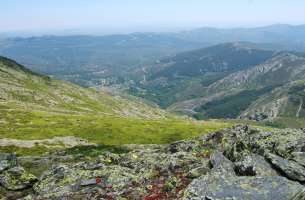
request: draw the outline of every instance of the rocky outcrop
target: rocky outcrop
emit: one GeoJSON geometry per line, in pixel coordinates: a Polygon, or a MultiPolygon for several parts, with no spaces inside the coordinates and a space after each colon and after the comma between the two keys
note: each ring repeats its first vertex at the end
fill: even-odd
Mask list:
{"type": "MultiPolygon", "coordinates": [[[[233,168],[234,164],[223,156],[221,153],[215,153],[211,158],[211,162],[214,163],[212,171],[207,175],[193,181],[186,190],[184,199],[204,199],[202,200],[211,199],[231,199],[242,200],[247,199],[252,200],[268,200],[272,199],[283,200],[291,199],[296,195],[301,193],[305,196],[305,191],[302,185],[296,182],[290,181],[283,177],[270,174],[270,176],[254,176],[252,172],[244,176],[240,176],[236,175],[233,168]]],[[[305,198],[303,195],[301,199],[305,198]]]]}
{"type": "Polygon", "coordinates": [[[80,162],[76,164],[63,164],[55,165],[50,169],[44,172],[37,183],[33,187],[34,193],[26,198],[32,199],[55,199],[64,197],[86,199],[117,199],[121,198],[138,199],[178,199],[182,197],[184,188],[190,183],[190,181],[203,175],[210,171],[209,162],[209,158],[197,149],[184,151],[180,149],[174,153],[174,144],[172,145],[149,145],[145,146],[139,145],[133,145],[127,149],[134,149],[127,153],[121,154],[115,154],[108,152],[102,154],[94,161],[90,161],[80,162]]]}
{"type": "Polygon", "coordinates": [[[37,178],[33,175],[25,171],[23,167],[19,166],[17,160],[16,156],[13,154],[0,154],[0,197],[5,196],[10,198],[8,199],[15,199],[20,196],[22,196],[27,193],[26,189],[32,188],[33,184],[37,181],[37,178]],[[21,190],[25,190],[24,192],[21,190]]]}
{"type": "MultiPolygon", "coordinates": [[[[304,134],[302,130],[279,130],[271,132],[253,129],[247,126],[238,126],[233,129],[227,131],[223,134],[217,133],[218,137],[221,135],[221,142],[212,142],[224,153],[216,152],[211,156],[212,170],[206,175],[194,180],[186,189],[184,199],[200,199],[204,200],[209,199],[227,199],[242,200],[246,199],[253,200],[267,200],[271,199],[286,200],[290,200],[305,199],[304,176],[304,172],[305,168],[302,164],[302,151],[305,145],[304,134]]],[[[211,134],[216,136],[216,133],[211,134]]]]}
{"type": "Polygon", "coordinates": [[[270,153],[266,155],[266,157],[272,165],[285,174],[285,176],[289,178],[290,179],[301,182],[305,182],[305,168],[294,161],[290,161],[282,158],[282,157],[270,153]]]}
{"type": "Polygon", "coordinates": [[[119,154],[107,152],[101,153],[97,158],[82,161],[55,163],[44,171],[36,183],[32,186],[36,179],[24,171],[17,163],[17,159],[12,155],[0,155],[7,160],[2,159],[0,166],[2,170],[0,184],[8,190],[16,189],[20,190],[31,187],[33,192],[26,197],[26,199],[132,199],[156,200],[158,199],[213,200],[219,199],[250,200],[260,199],[265,200],[273,199],[282,200],[305,200],[305,194],[305,161],[305,135],[303,130],[293,130],[289,129],[266,131],[244,126],[236,126],[236,127],[213,133],[187,141],[181,141],[166,145],[130,145],[123,147],[127,150],[119,154]]]}
{"type": "Polygon", "coordinates": [[[19,190],[26,189],[32,186],[37,180],[37,178],[33,175],[29,173],[28,173],[21,167],[13,167],[3,172],[0,176],[0,184],[5,188],[8,190],[19,190]]]}

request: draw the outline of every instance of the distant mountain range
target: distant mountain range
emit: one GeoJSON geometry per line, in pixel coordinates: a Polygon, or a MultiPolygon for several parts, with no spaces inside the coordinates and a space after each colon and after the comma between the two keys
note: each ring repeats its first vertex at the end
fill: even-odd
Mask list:
{"type": "Polygon", "coordinates": [[[109,85],[118,84],[135,78],[133,70],[144,68],[158,60],[167,57],[171,57],[178,53],[223,43],[236,42],[241,41],[255,43],[261,48],[268,50],[286,50],[301,51],[305,52],[305,25],[294,26],[288,25],[272,25],[272,26],[253,28],[238,28],[228,29],[204,28],[174,33],[137,33],[125,35],[93,36],[48,36],[24,38],[4,38],[0,39],[0,54],[11,58],[27,66],[32,70],[54,76],[60,79],[65,79],[84,86],[92,86],[101,84],[101,83],[109,85]]]}
{"type": "MultiPolygon", "coordinates": [[[[304,116],[303,84],[305,79],[305,25],[296,26],[284,25],[274,25],[266,27],[225,29],[204,28],[176,33],[138,33],[126,35],[98,36],[50,36],[26,38],[5,38],[0,40],[0,54],[13,58],[20,62],[29,66],[32,70],[76,83],[80,85],[93,87],[104,86],[121,90],[153,102],[172,112],[187,114],[199,119],[208,118],[242,118],[260,120],[283,117],[300,118],[304,116]]],[[[25,99],[31,98],[26,95],[25,99]]]]}
{"type": "Polygon", "coordinates": [[[257,43],[273,43],[278,44],[283,43],[304,42],[305,25],[296,25],[296,26],[284,24],[276,24],[274,25],[266,26],[262,27],[250,28],[238,28],[224,29],[208,27],[187,31],[181,32],[177,34],[177,38],[178,37],[185,39],[189,41],[204,42],[208,41],[212,43],[222,43],[238,41],[245,41],[257,43]]]}
{"type": "Polygon", "coordinates": [[[101,36],[49,36],[25,38],[10,38],[0,40],[0,54],[11,58],[27,66],[32,70],[74,82],[86,86],[90,86],[100,84],[102,79],[107,78],[112,83],[124,78],[129,71],[146,65],[164,56],[169,56],[178,52],[189,50],[207,45],[207,44],[185,41],[175,37],[163,34],[141,33],[136,34],[101,36]]]}

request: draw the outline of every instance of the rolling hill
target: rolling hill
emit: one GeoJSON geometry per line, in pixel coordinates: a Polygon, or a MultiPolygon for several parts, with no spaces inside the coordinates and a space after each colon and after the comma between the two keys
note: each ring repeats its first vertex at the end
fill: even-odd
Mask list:
{"type": "Polygon", "coordinates": [[[78,113],[105,115],[112,116],[148,118],[161,118],[165,117],[165,113],[159,109],[151,107],[139,101],[129,99],[125,99],[119,96],[112,96],[104,92],[98,92],[92,89],[86,89],[67,82],[55,80],[43,75],[37,74],[29,70],[15,62],[4,57],[0,57],[0,74],[1,78],[0,83],[0,95],[2,105],[15,105],[26,110],[43,110],[61,113],[79,114],[78,113]]]}
{"type": "Polygon", "coordinates": [[[300,84],[302,83],[305,77],[305,58],[299,54],[287,53],[280,53],[269,60],[261,64],[248,69],[239,71],[231,74],[213,83],[206,88],[202,94],[202,97],[187,101],[174,104],[169,108],[175,110],[183,109],[192,110],[198,113],[194,115],[198,117],[227,118],[234,118],[239,117],[253,119],[257,120],[272,119],[279,117],[284,117],[299,118],[302,111],[302,104],[299,96],[302,92],[300,84]],[[299,85],[295,86],[296,81],[299,85]]]}
{"type": "MultiPolygon", "coordinates": [[[[199,123],[188,119],[175,116],[155,106],[145,104],[140,100],[134,97],[126,96],[111,95],[107,93],[81,87],[64,81],[55,80],[47,76],[41,75],[33,72],[12,60],[2,57],[0,57],[0,150],[7,152],[16,151],[20,153],[30,151],[23,149],[19,150],[18,145],[14,146],[13,144],[31,140],[38,142],[57,137],[66,137],[71,136],[87,140],[94,144],[115,145],[135,143],[165,143],[176,140],[193,137],[199,134],[221,128],[229,125],[228,123],[214,122],[199,123]]],[[[34,153],[33,148],[30,152],[34,153]]],[[[57,144],[59,147],[63,145],[57,144]]]]}
{"type": "Polygon", "coordinates": [[[134,87],[131,86],[130,92],[134,94],[153,101],[165,108],[175,103],[203,96],[207,87],[218,80],[220,80],[228,75],[241,70],[250,68],[258,64],[266,61],[276,54],[277,52],[263,49],[255,48],[254,49],[253,44],[241,42],[239,43],[227,43],[179,54],[173,57],[162,60],[148,70],[146,81],[142,81],[134,87]]]}
{"type": "Polygon", "coordinates": [[[199,76],[203,75],[207,73],[215,73],[230,72],[248,68],[263,62],[270,58],[274,53],[273,51],[255,48],[254,48],[248,43],[244,43],[238,42],[236,43],[230,43],[222,44],[210,47],[179,54],[173,57],[166,59],[160,61],[162,65],[167,66],[159,72],[153,75],[152,77],[160,77],[171,78],[188,76],[189,77],[199,76]]]}
{"type": "Polygon", "coordinates": [[[151,100],[158,103],[169,111],[191,115],[199,119],[214,118],[239,118],[261,120],[268,119],[272,120],[281,117],[301,118],[302,108],[303,104],[298,96],[302,92],[296,87],[292,87],[296,82],[300,84],[305,78],[305,58],[303,53],[272,51],[263,49],[252,43],[225,43],[225,44],[180,54],[174,57],[164,60],[161,65],[157,64],[146,81],[131,89],[132,93],[151,100]],[[279,104],[283,99],[287,100],[279,104]],[[272,94],[276,95],[276,99],[272,94]]]}

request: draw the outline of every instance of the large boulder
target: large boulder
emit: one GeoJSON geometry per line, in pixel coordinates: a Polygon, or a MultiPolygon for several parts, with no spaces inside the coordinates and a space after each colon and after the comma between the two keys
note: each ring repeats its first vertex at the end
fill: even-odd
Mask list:
{"type": "Polygon", "coordinates": [[[283,177],[278,176],[268,177],[251,177],[225,176],[221,176],[218,174],[213,174],[213,173],[198,179],[194,180],[185,191],[185,195],[184,199],[189,200],[274,200],[305,200],[305,192],[304,187],[300,184],[296,182],[290,181],[283,177]]]}
{"type": "MultiPolygon", "coordinates": [[[[211,162],[213,166],[213,170],[206,175],[194,180],[187,188],[185,191],[184,199],[189,200],[225,200],[229,199],[236,200],[268,200],[272,199],[283,200],[291,199],[298,200],[305,199],[305,190],[303,186],[297,182],[291,181],[284,177],[277,176],[272,172],[261,175],[268,175],[266,176],[249,176],[237,176],[234,172],[233,168],[234,164],[223,156],[220,152],[216,152],[211,157],[211,162]]],[[[266,163],[259,163],[257,164],[252,161],[254,167],[254,165],[265,167],[266,163]]]]}
{"type": "Polygon", "coordinates": [[[287,177],[292,180],[298,181],[301,182],[305,182],[305,168],[297,163],[298,162],[288,160],[276,155],[270,153],[266,155],[266,159],[270,161],[274,166],[275,167],[287,177]]]}

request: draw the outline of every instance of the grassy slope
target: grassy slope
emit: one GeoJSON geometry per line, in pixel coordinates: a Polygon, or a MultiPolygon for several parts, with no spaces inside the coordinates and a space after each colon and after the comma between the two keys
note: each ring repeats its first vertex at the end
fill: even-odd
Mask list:
{"type": "Polygon", "coordinates": [[[190,120],[170,119],[154,120],[135,118],[130,118],[89,115],[73,115],[57,114],[45,112],[26,112],[19,110],[1,110],[1,118],[6,120],[6,122],[2,123],[0,133],[1,137],[23,139],[43,139],[58,136],[64,136],[71,135],[81,137],[87,139],[92,142],[109,145],[127,144],[136,143],[166,143],[181,139],[190,138],[201,134],[219,129],[230,125],[230,123],[226,123],[214,121],[202,122],[195,122],[190,120]]]}
{"type": "MultiPolygon", "coordinates": [[[[152,143],[166,143],[196,136],[208,132],[218,130],[225,127],[231,126],[232,123],[226,123],[214,121],[202,122],[196,122],[172,116],[157,108],[151,107],[143,103],[133,100],[129,100],[119,97],[114,97],[104,93],[99,93],[93,90],[81,88],[75,85],[41,76],[32,73],[16,63],[12,61],[0,58],[0,138],[11,138],[27,140],[32,139],[40,139],[51,138],[55,136],[75,136],[83,138],[95,143],[107,145],[117,145],[135,143],[143,144],[152,143]]],[[[23,150],[18,153],[33,153],[46,151],[38,146],[34,151],[23,150]]],[[[16,147],[6,147],[0,149],[3,151],[17,151],[16,147]]]]}
{"type": "MultiPolygon", "coordinates": [[[[176,119],[162,119],[153,120],[136,118],[114,117],[90,115],[71,115],[43,112],[27,112],[19,110],[1,110],[1,119],[5,119],[6,123],[0,123],[1,127],[0,132],[1,138],[10,138],[26,140],[33,139],[40,139],[51,138],[57,136],[74,136],[83,138],[95,143],[105,145],[140,144],[161,144],[194,137],[200,135],[227,127],[232,126],[232,122],[209,121],[199,122],[176,119]]],[[[0,148],[5,151],[12,150],[22,154],[34,154],[46,151],[38,147],[31,151],[12,148],[0,148]]]]}
{"type": "Polygon", "coordinates": [[[139,101],[133,101],[117,96],[112,96],[106,93],[96,91],[92,89],[87,89],[62,81],[53,80],[45,76],[36,75],[14,62],[0,57],[0,103],[12,109],[17,107],[28,110],[42,110],[50,112],[76,114],[91,114],[113,116],[140,117],[141,118],[164,118],[166,114],[160,109],[151,107],[139,101]]]}

